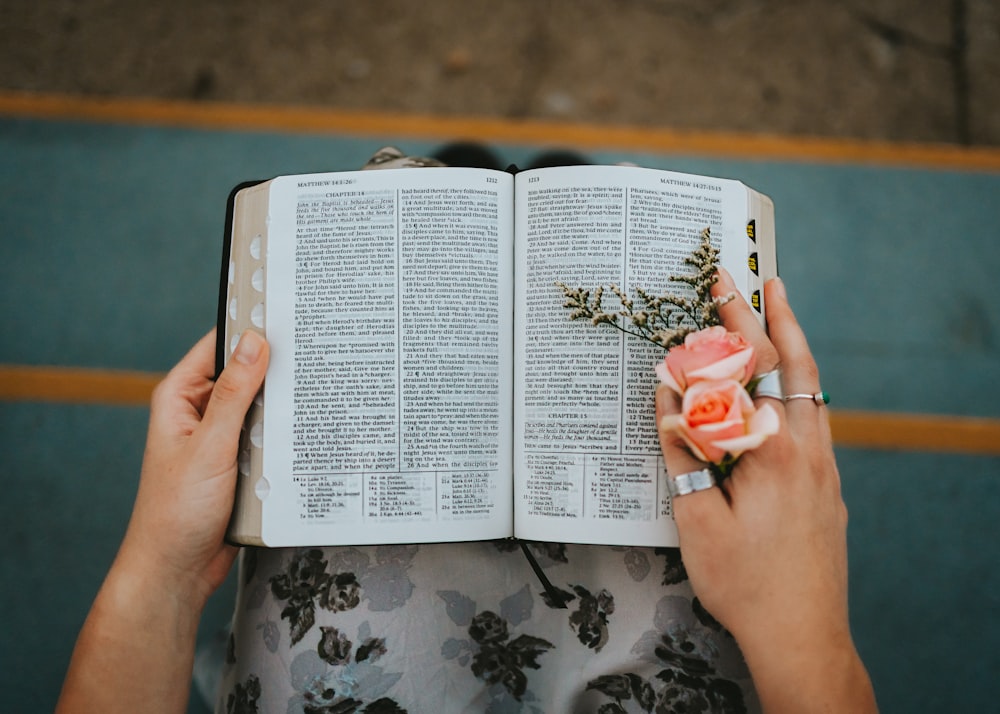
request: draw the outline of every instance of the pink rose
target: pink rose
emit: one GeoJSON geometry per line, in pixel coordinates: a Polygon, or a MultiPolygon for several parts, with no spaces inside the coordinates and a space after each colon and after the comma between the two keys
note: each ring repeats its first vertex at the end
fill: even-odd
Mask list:
{"type": "Polygon", "coordinates": [[[745,386],[752,377],[755,360],[754,348],[739,334],[727,331],[723,326],[714,326],[688,334],[683,344],[671,349],[662,362],[656,365],[655,370],[660,380],[676,392],[683,395],[690,385],[702,380],[718,380],[733,379],[745,386]]]}
{"type": "Polygon", "coordinates": [[[689,386],[683,396],[681,415],[664,416],[659,428],[677,431],[698,459],[712,463],[721,463],[726,454],[734,459],[744,452],[757,447],[780,429],[778,415],[768,403],[758,409],[740,382],[733,379],[712,381],[699,381],[689,386]]]}

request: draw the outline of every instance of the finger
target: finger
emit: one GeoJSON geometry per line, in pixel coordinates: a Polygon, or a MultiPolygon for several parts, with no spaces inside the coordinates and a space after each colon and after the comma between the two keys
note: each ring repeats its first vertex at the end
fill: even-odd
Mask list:
{"type": "Polygon", "coordinates": [[[775,369],[780,357],[760,322],[739,291],[731,275],[725,269],[719,268],[717,281],[711,289],[715,298],[732,297],[719,307],[719,315],[724,325],[728,330],[739,333],[754,347],[757,357],[758,373],[775,369]]]}
{"type": "Polygon", "coordinates": [[[234,454],[239,433],[251,404],[263,382],[269,358],[269,348],[265,338],[252,330],[248,330],[243,333],[230,360],[216,382],[211,394],[202,423],[202,430],[207,443],[231,444],[234,454]]]}
{"type": "MultiPolygon", "coordinates": [[[[780,357],[785,394],[815,394],[821,390],[818,369],[803,332],[789,305],[783,283],[778,277],[765,283],[765,303],[767,307],[767,322],[771,339],[780,357]]],[[[786,402],[786,414],[792,433],[812,432],[817,429],[828,434],[829,430],[827,410],[810,399],[794,399],[786,402]]]]}
{"type": "MultiPolygon", "coordinates": [[[[718,298],[733,296],[727,302],[719,307],[719,315],[728,330],[740,333],[753,347],[756,357],[755,376],[761,376],[776,369],[780,363],[780,356],[758,318],[739,292],[731,275],[725,269],[719,268],[717,281],[713,287],[713,295],[718,298]]],[[[779,398],[762,396],[753,398],[756,404],[766,399],[781,412],[784,404],[779,398]]]]}
{"type": "Polygon", "coordinates": [[[216,329],[213,328],[196,343],[172,371],[186,376],[204,378],[210,378],[214,376],[216,339],[216,329]]]}
{"type": "MultiPolygon", "coordinates": [[[[656,415],[660,444],[668,476],[674,476],[703,469],[706,464],[694,456],[679,435],[674,431],[663,427],[664,417],[672,417],[680,414],[680,401],[678,395],[665,385],[660,385],[656,392],[656,415]]],[[[720,488],[716,487],[673,498],[672,504],[679,531],[683,531],[694,521],[702,524],[713,512],[724,513],[729,510],[725,496],[720,488]],[[697,518],[691,519],[694,513],[700,514],[697,518]]]]}
{"type": "Polygon", "coordinates": [[[188,352],[168,373],[153,392],[151,407],[151,425],[158,425],[166,427],[177,427],[180,416],[199,422],[211,390],[215,359],[215,339],[216,331],[213,329],[200,339],[188,352]],[[169,423],[159,424],[163,419],[169,423]]]}

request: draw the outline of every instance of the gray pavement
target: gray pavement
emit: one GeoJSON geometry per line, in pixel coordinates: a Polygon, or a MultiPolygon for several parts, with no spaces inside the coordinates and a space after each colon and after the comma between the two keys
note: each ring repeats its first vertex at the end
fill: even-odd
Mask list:
{"type": "Polygon", "coordinates": [[[701,130],[995,146],[1000,144],[1000,4],[995,0],[853,0],[849,2],[742,0],[467,0],[348,2],[301,0],[295,3],[209,0],[139,3],[128,0],[0,0],[0,89],[80,94],[314,106],[424,114],[557,119],[591,123],[701,130]]]}

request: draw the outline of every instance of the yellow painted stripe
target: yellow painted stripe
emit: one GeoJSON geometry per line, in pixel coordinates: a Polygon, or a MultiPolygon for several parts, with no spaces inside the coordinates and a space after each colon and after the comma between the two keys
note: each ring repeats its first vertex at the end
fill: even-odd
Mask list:
{"type": "Polygon", "coordinates": [[[990,455],[1000,455],[1000,419],[932,415],[885,413],[833,410],[830,416],[832,430],[835,443],[839,446],[892,450],[948,452],[990,455]]]}
{"type": "MultiPolygon", "coordinates": [[[[1000,419],[831,410],[830,417],[835,442],[838,446],[887,450],[949,452],[1000,456],[1000,419]]],[[[109,405],[147,405],[153,389],[164,375],[157,373],[59,367],[0,366],[0,401],[17,401],[102,404],[109,405]]]]}
{"type": "Polygon", "coordinates": [[[148,405],[154,387],[164,375],[155,373],[63,367],[8,366],[0,366],[0,401],[62,402],[67,403],[90,403],[116,405],[148,405]]]}
{"type": "Polygon", "coordinates": [[[776,160],[916,166],[994,172],[1000,170],[1000,149],[991,147],[962,147],[951,145],[672,130],[667,128],[584,124],[569,122],[478,117],[435,116],[340,110],[332,108],[190,102],[152,99],[92,97],[0,91],[0,116],[74,120],[228,130],[253,130],[426,139],[441,141],[472,140],[489,143],[523,143],[535,145],[668,153],[756,160],[776,160]]]}

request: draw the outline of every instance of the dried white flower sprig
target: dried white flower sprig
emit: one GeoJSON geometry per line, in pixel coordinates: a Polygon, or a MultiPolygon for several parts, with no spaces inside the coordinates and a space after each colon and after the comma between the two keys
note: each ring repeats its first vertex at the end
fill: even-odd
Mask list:
{"type": "Polygon", "coordinates": [[[566,298],[564,307],[571,310],[569,320],[588,319],[595,325],[608,324],[627,334],[642,338],[667,350],[683,343],[687,335],[707,327],[721,324],[717,308],[734,297],[712,298],[711,289],[717,278],[719,250],[712,246],[710,228],[706,227],[701,233],[701,245],[683,262],[693,268],[693,274],[669,276],[669,281],[690,286],[694,292],[694,298],[668,293],[653,295],[639,287],[634,288],[637,298],[632,300],[618,285],[611,284],[608,289],[616,295],[621,304],[621,309],[615,312],[606,312],[602,305],[605,289],[602,285],[593,291],[582,288],[572,288],[561,282],[556,283],[566,298]]]}
{"type": "Polygon", "coordinates": [[[719,481],[730,474],[741,454],[758,446],[779,430],[780,420],[770,404],[757,407],[751,398],[759,378],[753,377],[756,356],[752,346],[740,335],[722,326],[718,308],[736,296],[713,298],[711,289],[717,278],[719,251],[711,245],[710,229],[701,232],[701,245],[684,262],[694,269],[692,275],[670,276],[669,281],[689,286],[694,292],[693,298],[666,293],[655,297],[639,287],[635,289],[639,300],[632,300],[616,285],[609,288],[618,298],[622,307],[616,312],[606,312],[602,306],[604,287],[598,287],[594,292],[557,283],[566,297],[565,307],[571,310],[570,320],[588,319],[595,325],[608,324],[627,334],[645,339],[663,348],[667,354],[654,368],[661,382],[678,394],[682,401],[680,414],[665,415],[657,426],[660,431],[674,432],[682,438],[694,456],[705,462],[719,481]]]}

